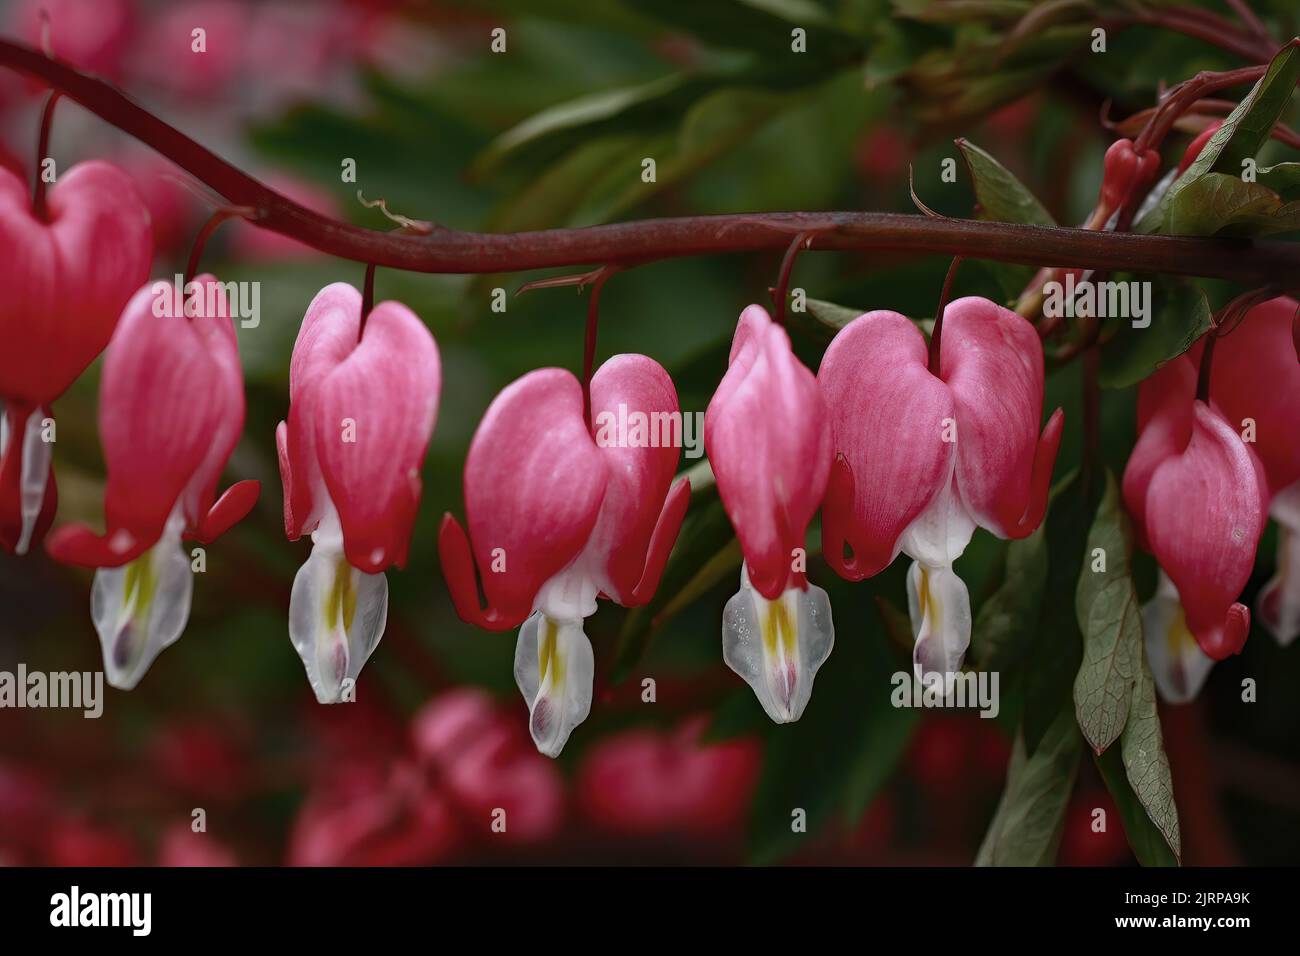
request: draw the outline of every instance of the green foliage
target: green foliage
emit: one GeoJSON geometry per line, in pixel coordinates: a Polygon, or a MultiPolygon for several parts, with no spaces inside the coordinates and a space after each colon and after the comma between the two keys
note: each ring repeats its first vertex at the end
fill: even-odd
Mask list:
{"type": "Polygon", "coordinates": [[[1053,864],[1060,843],[1066,811],[1082,751],[1082,741],[1070,710],[1064,707],[1056,715],[1040,739],[1037,748],[1030,754],[1023,737],[1017,737],[1003,795],[975,860],[976,866],[1044,866],[1053,864]]]}
{"type": "MultiPolygon", "coordinates": [[[[1295,210],[1265,184],[1242,182],[1243,163],[1254,160],[1289,105],[1300,74],[1300,43],[1289,43],[1274,57],[1265,74],[1223,122],[1188,169],[1171,185],[1158,204],[1136,223],[1135,231],[1185,235],[1212,235],[1224,228],[1241,226],[1253,231],[1287,231],[1295,228],[1295,210]]],[[[1288,171],[1275,174],[1276,185],[1289,189],[1294,183],[1288,171]]]]}
{"type": "Polygon", "coordinates": [[[1084,658],[1074,684],[1074,698],[1079,726],[1096,753],[1104,752],[1122,732],[1132,702],[1138,662],[1142,652],[1142,623],[1137,596],[1130,576],[1129,559],[1131,528],[1120,507],[1119,494],[1113,475],[1107,472],[1106,489],[1088,536],[1086,565],[1079,577],[1076,599],[1078,623],[1084,642],[1084,658]]]}
{"type": "Polygon", "coordinates": [[[1105,388],[1126,388],[1136,384],[1153,373],[1159,366],[1185,352],[1211,327],[1211,309],[1205,293],[1199,284],[1173,278],[1143,277],[1137,279],[1150,282],[1153,292],[1150,327],[1134,328],[1128,321],[1118,320],[1116,330],[1103,349],[1099,383],[1105,388]]]}
{"type": "Polygon", "coordinates": [[[963,137],[954,140],[965,160],[973,181],[981,218],[997,221],[1047,226],[1056,225],[1055,220],[1028,188],[990,154],[963,137]]]}

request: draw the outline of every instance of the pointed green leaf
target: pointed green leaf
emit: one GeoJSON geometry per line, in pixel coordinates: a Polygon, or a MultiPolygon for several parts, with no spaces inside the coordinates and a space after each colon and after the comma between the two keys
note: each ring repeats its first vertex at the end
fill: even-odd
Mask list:
{"type": "Polygon", "coordinates": [[[1017,736],[1003,794],[975,861],[976,866],[1048,866],[1054,863],[1064,827],[1064,820],[1083,747],[1071,708],[1061,709],[1032,755],[1028,755],[1023,736],[1017,736]]]}
{"type": "Polygon", "coordinates": [[[1128,843],[1139,863],[1145,866],[1177,866],[1179,862],[1162,833],[1155,825],[1130,785],[1120,752],[1121,748],[1110,748],[1103,754],[1095,757],[1095,763],[1119,810],[1128,843]]]}
{"type": "Polygon", "coordinates": [[[1161,727],[1157,709],[1155,684],[1144,658],[1128,718],[1121,740],[1123,762],[1131,787],[1152,822],[1163,835],[1174,855],[1181,860],[1181,835],[1168,758],[1164,751],[1161,727]]]}
{"type": "Polygon", "coordinates": [[[1087,540],[1087,554],[1076,592],[1076,612],[1084,643],[1083,662],[1076,677],[1073,694],[1079,727],[1096,753],[1104,752],[1119,736],[1127,720],[1142,649],[1142,623],[1136,592],[1131,578],[1129,553],[1131,533],[1127,519],[1120,507],[1118,490],[1113,474],[1107,471],[1106,489],[1087,540]]]}
{"type": "Polygon", "coordinates": [[[980,206],[980,217],[987,220],[1047,226],[1056,225],[1055,220],[1032,192],[990,154],[963,137],[954,141],[964,158],[972,177],[976,198],[980,206]]]}
{"type": "MultiPolygon", "coordinates": [[[[1297,82],[1300,78],[1300,41],[1291,41],[1273,58],[1265,74],[1241,101],[1206,144],[1197,158],[1169,188],[1159,202],[1136,223],[1135,230],[1143,233],[1190,234],[1177,232],[1171,219],[1171,211],[1180,194],[1209,173],[1216,172],[1240,179],[1243,160],[1254,157],[1270,136],[1273,128],[1290,102],[1297,82]]],[[[1184,219],[1181,224],[1185,227],[1197,223],[1184,219]]]]}

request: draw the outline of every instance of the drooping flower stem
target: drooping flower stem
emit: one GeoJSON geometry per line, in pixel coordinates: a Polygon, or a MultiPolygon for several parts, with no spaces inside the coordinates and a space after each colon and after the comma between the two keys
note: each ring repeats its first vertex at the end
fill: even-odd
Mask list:
{"type": "Polygon", "coordinates": [[[619,271],[619,267],[605,267],[596,272],[592,281],[591,296],[588,303],[588,311],[585,331],[582,385],[584,401],[584,417],[589,431],[592,426],[591,401],[591,389],[599,321],[599,299],[604,284],[615,272],[619,271]]]}
{"type": "Polygon", "coordinates": [[[774,310],[773,317],[778,326],[784,326],[789,284],[795,261],[800,250],[811,247],[813,234],[809,232],[800,232],[795,237],[785,252],[778,275],[777,284],[772,291],[774,310]]]}
{"type": "Polygon", "coordinates": [[[248,217],[256,212],[248,207],[224,207],[215,211],[200,229],[192,246],[183,277],[183,287],[191,282],[197,273],[206,244],[218,227],[226,221],[233,218],[248,217]]]}
{"type": "Polygon", "coordinates": [[[1206,343],[1199,367],[1197,385],[1197,399],[1208,403],[1209,397],[1210,379],[1214,347],[1217,339],[1231,333],[1253,307],[1278,295],[1282,290],[1276,286],[1267,286],[1262,288],[1251,289],[1235,297],[1222,307],[1211,319],[1211,329],[1206,335],[1206,343]]]}
{"type": "Polygon", "coordinates": [[[33,215],[42,222],[47,220],[46,187],[43,165],[48,154],[50,133],[55,106],[62,95],[60,91],[54,89],[48,96],[43,108],[39,130],[33,192],[33,215]]]}
{"type": "Polygon", "coordinates": [[[1268,71],[1266,64],[1222,72],[1203,71],[1170,91],[1156,109],[1147,125],[1134,143],[1134,149],[1139,153],[1147,149],[1158,149],[1178,118],[1199,100],[1211,93],[1234,86],[1257,82],[1268,71]]]}
{"type": "Polygon", "coordinates": [[[368,263],[365,272],[363,286],[360,320],[358,331],[358,342],[363,336],[367,320],[374,306],[374,283],[376,267],[374,263],[368,263]]]}
{"type": "Polygon", "coordinates": [[[934,325],[929,342],[928,363],[928,368],[932,375],[938,376],[940,372],[941,352],[941,339],[944,314],[951,297],[951,288],[958,268],[962,260],[962,256],[955,256],[948,270],[942,287],[934,325]]]}

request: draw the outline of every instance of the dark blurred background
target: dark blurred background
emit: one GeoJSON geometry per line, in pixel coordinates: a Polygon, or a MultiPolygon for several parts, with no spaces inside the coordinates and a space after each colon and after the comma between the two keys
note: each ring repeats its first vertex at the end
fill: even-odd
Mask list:
{"type": "MultiPolygon", "coordinates": [[[[363,270],[240,223],[221,227],[203,260],[221,279],[261,281],[261,326],[239,331],[249,411],[227,478],[261,478],[262,499],[252,515],[209,549],[186,632],[130,694],[109,689],[102,719],[56,710],[0,710],[0,862],[14,864],[575,862],[969,864],[996,805],[1011,747],[999,720],[891,709],[884,686],[908,658],[888,621],[906,603],[901,562],[873,581],[849,586],[814,559],[810,573],[831,595],[839,638],[801,723],[775,728],[720,656],[720,608],[738,584],[739,556],[714,498],[697,502],[652,611],[631,614],[606,602],[588,624],[599,672],[592,712],[555,763],[534,753],[511,670],[515,635],[480,632],[456,618],[438,570],[435,529],[444,511],[462,513],[461,468],[474,427],[497,389],[539,365],[580,368],[585,305],[572,288],[513,293],[530,276],[430,276],[378,270],[376,297],[402,299],[433,329],[443,356],[444,385],[408,567],[390,574],[389,628],[360,681],[355,705],[317,706],[285,629],[290,584],[310,545],[285,541],[273,430],[286,413],[289,354],[307,301],[329,281],[361,283],[363,270]],[[489,829],[495,807],[509,808],[506,834],[489,829]],[[792,809],[807,811],[808,834],[791,833],[792,809]],[[510,293],[504,315],[489,308],[496,287],[510,293]],[[657,701],[642,702],[642,679],[656,680],[657,701]]],[[[900,20],[885,2],[806,2],[811,53],[789,57],[789,27],[758,3],[588,0],[476,3],[16,0],[0,3],[2,32],[39,43],[41,7],[47,8],[53,52],[109,79],[187,134],[310,207],[377,229],[391,224],[356,201],[357,188],[402,214],[459,228],[506,231],[664,215],[792,209],[909,210],[908,167],[925,202],[943,214],[969,216],[974,201],[965,176],[942,184],[936,172],[959,134],[985,147],[1035,190],[1060,223],[1080,222],[1093,206],[1108,135],[1097,119],[1108,96],[1117,117],[1148,106],[1156,83],[1236,64],[1195,41],[1140,31],[1119,35],[1108,69],[1071,65],[1064,39],[994,86],[959,75],[978,39],[940,25],[900,20]],[[189,52],[194,26],[207,29],[207,54],[189,52]],[[641,182],[641,158],[656,158],[657,182],[641,182]],[[491,52],[491,30],[506,29],[506,52],[491,52]],[[340,181],[346,158],[356,160],[357,183],[340,181]]],[[[1217,667],[1198,703],[1163,713],[1189,863],[1293,863],[1300,859],[1300,661],[1257,632],[1242,656],[1217,667]],[[1268,674],[1257,704],[1240,703],[1240,679],[1268,674]]],[[[684,412],[703,411],[723,371],[736,316],[774,283],[779,255],[737,255],[658,263],[617,275],[604,290],[598,357],[644,350],[673,372],[684,412]]],[[[90,575],[35,556],[0,556],[0,669],[95,670],[101,657],[89,614],[90,575]]],[[[82,158],[108,157],[133,175],[155,218],[155,277],[177,273],[214,200],[175,167],[66,100],[56,111],[51,151],[63,171],[82,158]]],[[[815,299],[930,316],[949,262],[932,256],[805,253],[792,281],[815,299]]],[[[103,464],[95,426],[98,362],[56,405],[59,520],[102,524],[103,464]]],[[[1096,771],[1085,760],[1065,827],[1060,863],[1131,864],[1117,813],[1107,833],[1092,832],[1092,809],[1113,807],[1096,771]]],[[[43,91],[14,74],[0,76],[0,152],[30,176],[43,91]]],[[[980,531],[959,566],[976,604],[996,586],[1005,545],[980,531]]],[[[1133,390],[1104,394],[1105,456],[1120,470],[1133,442],[1133,390]]],[[[1007,299],[1015,273],[971,263],[955,291],[1007,299]]],[[[1079,422],[1078,368],[1052,374],[1046,401],[1079,422]]],[[[830,332],[795,322],[795,348],[814,369],[830,332]]],[[[1078,461],[1078,433],[1068,427],[1057,475],[1078,461]]],[[[1272,571],[1270,529],[1252,590],[1272,571]]],[[[1155,578],[1148,560],[1138,568],[1148,594],[1155,578]]]]}

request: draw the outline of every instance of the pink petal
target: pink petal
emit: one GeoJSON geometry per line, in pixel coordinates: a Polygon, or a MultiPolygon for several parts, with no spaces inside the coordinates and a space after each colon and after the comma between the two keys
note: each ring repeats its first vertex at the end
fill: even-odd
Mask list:
{"type": "Polygon", "coordinates": [[[441,380],[439,354],[432,334],[409,308],[397,302],[389,301],[376,304],[368,317],[362,339],[321,382],[315,415],[315,443],[324,480],[341,521],[346,557],[355,568],[367,573],[379,573],[390,564],[404,565],[421,490],[420,469],[436,420],[441,380]]]}
{"type": "Polygon", "coordinates": [[[956,477],[960,497],[977,523],[1000,536],[1016,538],[1030,534],[1042,521],[1063,422],[1061,412],[1055,413],[1039,439],[1044,383],[1042,348],[1033,327],[1017,314],[986,299],[969,297],[950,303],[946,308],[942,335],[941,376],[951,389],[958,422],[956,477]]]}
{"type": "Polygon", "coordinates": [[[823,514],[823,555],[840,576],[856,581],[882,571],[899,552],[902,533],[946,486],[952,468],[954,444],[943,440],[946,422],[955,418],[954,403],[947,386],[927,370],[927,341],[906,317],[890,311],[874,311],[856,319],[838,333],[822,360],[818,378],[831,417],[836,460],[823,514]],[[847,544],[852,557],[843,554],[847,544]]]}
{"type": "Polygon", "coordinates": [[[29,184],[8,170],[0,167],[0,288],[0,340],[7,344],[0,352],[0,396],[34,405],[48,404],[60,395],[105,347],[126,303],[147,278],[152,253],[149,215],[128,176],[106,162],[92,161],[79,164],[61,175],[47,194],[49,223],[33,218],[29,184]]]}
{"type": "Polygon", "coordinates": [[[1146,497],[1146,528],[1155,557],[1176,586],[1185,611],[1188,626],[1207,655],[1218,660],[1240,651],[1249,630],[1249,610],[1235,601],[1249,578],[1266,515],[1260,465],[1222,416],[1198,401],[1194,407],[1194,421],[1187,447],[1156,466],[1146,497]]]}
{"type": "Polygon", "coordinates": [[[120,566],[155,544],[179,498],[197,477],[205,483],[225,463],[211,460],[215,444],[227,443],[233,406],[239,406],[238,422],[242,425],[242,397],[232,394],[240,385],[233,338],[210,330],[218,320],[202,312],[193,319],[167,312],[172,288],[169,283],[156,283],[139,291],[127,305],[107,353],[101,384],[99,424],[108,475],[105,509],[107,530],[99,547],[92,544],[85,531],[73,529],[51,537],[46,548],[56,559],[80,563],[92,557],[99,566],[120,566]]]}
{"type": "Polygon", "coordinates": [[[585,550],[604,571],[601,590],[619,603],[628,606],[635,602],[634,592],[644,576],[648,548],[659,521],[680,454],[681,422],[677,394],[668,373],[655,361],[643,355],[625,354],[612,357],[596,371],[591,384],[592,428],[607,470],[608,480],[600,514],[585,550]],[[648,428],[643,445],[631,429],[636,425],[632,414],[641,415],[648,428]],[[619,436],[619,422],[630,422],[627,435],[619,436]],[[675,421],[676,432],[668,424],[675,421]]]}
{"type": "Polygon", "coordinates": [[[595,445],[584,421],[582,389],[575,377],[564,369],[536,369],[506,387],[492,402],[475,434],[466,461],[464,487],[469,536],[451,516],[445,517],[438,542],[443,571],[460,617],[494,631],[516,628],[529,616],[539,587],[578,556],[596,524],[608,478],[604,455],[595,445]],[[477,564],[488,608],[479,608],[474,571],[477,564]]]}
{"type": "MultiPolygon", "coordinates": [[[[1252,308],[1238,325],[1216,343],[1210,381],[1210,397],[1233,428],[1241,435],[1246,418],[1255,421],[1255,440],[1251,445],[1261,460],[1274,494],[1300,480],[1300,369],[1292,339],[1292,321],[1300,304],[1293,298],[1279,297],[1252,308]]],[[[1190,354],[1199,361],[1201,343],[1190,354]]]]}
{"type": "Polygon", "coordinates": [[[806,528],[822,501],[832,460],[830,424],[816,378],[793,354],[787,334],[755,304],[742,312],[732,347],[730,365],[705,414],[704,441],[721,497],[739,539],[753,586],[769,600],[779,597],[792,577],[801,584],[801,576],[791,572],[793,550],[804,547],[806,528]]]}
{"type": "Polygon", "coordinates": [[[321,290],[308,306],[295,343],[290,368],[290,413],[277,429],[277,443],[283,487],[286,536],[292,541],[315,529],[324,506],[324,486],[315,446],[315,421],[320,382],[356,348],[360,320],[361,294],[347,283],[334,283],[321,290]]]}
{"type": "Polygon", "coordinates": [[[1123,474],[1122,490],[1126,508],[1133,518],[1136,537],[1142,547],[1150,551],[1146,530],[1146,502],[1151,479],[1160,464],[1185,449],[1190,439],[1193,424],[1192,403],[1195,392],[1195,369],[1184,355],[1160,368],[1140,384],[1138,395],[1138,419],[1139,435],[1123,474]]]}

